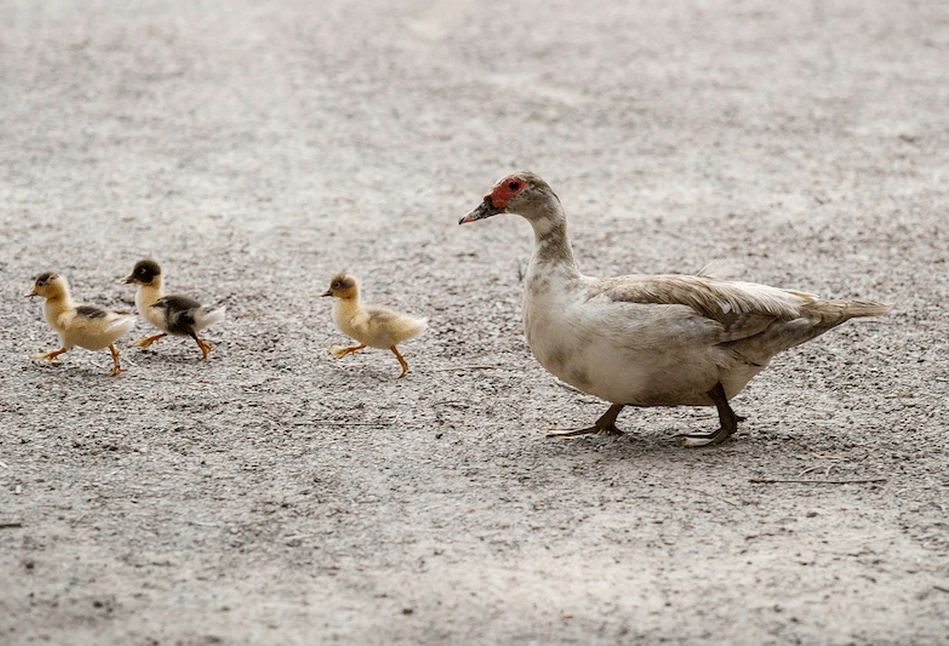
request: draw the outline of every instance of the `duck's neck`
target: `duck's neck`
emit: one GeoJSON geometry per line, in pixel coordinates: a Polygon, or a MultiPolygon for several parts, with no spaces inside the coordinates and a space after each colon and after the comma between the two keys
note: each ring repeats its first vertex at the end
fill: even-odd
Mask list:
{"type": "Polygon", "coordinates": [[[136,297],[136,304],[140,307],[149,307],[160,298],[165,295],[163,288],[161,277],[155,277],[149,285],[140,285],[136,297]]]}
{"type": "Polygon", "coordinates": [[[58,329],[57,321],[62,314],[70,310],[76,308],[67,290],[59,294],[46,298],[44,305],[44,312],[48,322],[54,329],[58,329]]]}
{"type": "Polygon", "coordinates": [[[334,307],[334,313],[337,317],[341,317],[345,319],[349,319],[359,312],[361,305],[357,294],[357,297],[343,298],[337,298],[334,307]]]}
{"type": "Polygon", "coordinates": [[[580,275],[567,233],[566,219],[561,212],[557,218],[553,219],[531,220],[535,235],[535,249],[532,261],[532,269],[536,271],[542,267],[553,268],[566,273],[572,277],[580,275]]]}

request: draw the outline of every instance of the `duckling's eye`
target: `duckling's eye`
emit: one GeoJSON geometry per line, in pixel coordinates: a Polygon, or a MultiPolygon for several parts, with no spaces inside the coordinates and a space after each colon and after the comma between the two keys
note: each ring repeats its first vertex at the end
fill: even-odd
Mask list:
{"type": "Polygon", "coordinates": [[[511,181],[510,183],[509,181],[508,187],[511,191],[515,191],[516,190],[520,187],[519,183],[515,181],[511,181]]]}
{"type": "Polygon", "coordinates": [[[339,281],[337,281],[332,284],[332,289],[337,290],[341,288],[341,285],[339,281]]]}

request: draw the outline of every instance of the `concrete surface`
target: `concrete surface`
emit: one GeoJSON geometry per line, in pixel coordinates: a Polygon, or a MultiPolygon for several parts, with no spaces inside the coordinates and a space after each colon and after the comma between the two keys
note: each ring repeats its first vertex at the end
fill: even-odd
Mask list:
{"type": "Polygon", "coordinates": [[[0,642],[7,644],[635,644],[932,644],[949,642],[949,424],[946,417],[949,172],[949,7],[938,1],[539,2],[301,1],[90,2],[9,0],[0,5],[0,424],[0,642]],[[578,260],[589,275],[696,270],[714,257],[738,260],[742,278],[834,296],[891,300],[897,308],[885,319],[853,322],[780,357],[732,403],[747,419],[732,442],[716,450],[686,451],[671,436],[715,423],[711,409],[624,411],[620,439],[547,440],[543,429],[590,424],[606,405],[561,386],[532,360],[520,329],[520,277],[532,247],[528,225],[513,216],[461,228],[456,224],[501,174],[527,167],[548,180],[563,199],[578,260]],[[22,298],[35,274],[49,269],[67,275],[79,300],[129,309],[134,291],[120,282],[138,258],[160,259],[170,288],[228,306],[229,320],[208,332],[216,350],[202,364],[192,343],[168,339],[146,352],[127,346],[146,326],[121,341],[126,374],[108,379],[109,354],[75,350],[58,366],[33,364],[29,357],[56,344],[36,304],[22,298]],[[412,369],[402,381],[394,357],[380,350],[336,361],[324,349],[343,342],[320,295],[335,272],[346,269],[360,277],[367,299],[430,317],[431,330],[402,347],[412,369]]]}

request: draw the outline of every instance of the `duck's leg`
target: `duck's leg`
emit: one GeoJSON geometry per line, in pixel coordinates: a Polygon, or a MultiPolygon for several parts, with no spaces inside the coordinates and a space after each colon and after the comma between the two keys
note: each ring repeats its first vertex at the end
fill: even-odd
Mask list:
{"type": "Polygon", "coordinates": [[[597,434],[609,436],[623,435],[623,432],[616,427],[615,422],[619,413],[624,407],[624,405],[618,404],[613,404],[604,415],[599,418],[592,427],[572,430],[553,430],[547,433],[547,437],[573,437],[591,434],[597,434]]]}
{"type": "Polygon", "coordinates": [[[110,344],[109,349],[111,353],[113,361],[113,367],[108,376],[115,376],[121,372],[125,372],[120,367],[119,351],[114,344],[110,344]]]}
{"type": "Polygon", "coordinates": [[[406,373],[408,369],[408,365],[404,358],[398,350],[396,346],[394,345],[389,348],[396,356],[399,361],[402,368],[402,372],[400,374],[397,378],[398,379],[402,378],[406,373]]]}
{"type": "Polygon", "coordinates": [[[209,353],[212,349],[211,345],[199,337],[193,331],[189,334],[195,341],[202,352],[202,360],[206,360],[209,353]]]}
{"type": "Polygon", "coordinates": [[[166,333],[162,333],[152,336],[146,337],[136,340],[131,343],[132,346],[137,346],[143,349],[147,348],[151,345],[167,335],[166,333]]]}
{"type": "Polygon", "coordinates": [[[40,360],[53,361],[60,355],[68,351],[66,348],[59,348],[59,349],[43,353],[36,354],[31,357],[34,360],[40,360]]]}
{"type": "Polygon", "coordinates": [[[685,439],[684,446],[692,448],[715,446],[724,443],[737,429],[738,421],[745,419],[736,415],[729,404],[722,385],[719,381],[707,394],[715,404],[719,415],[720,428],[714,432],[706,433],[680,434],[685,439]]]}
{"type": "Polygon", "coordinates": [[[327,350],[336,356],[336,357],[341,358],[349,354],[355,353],[357,351],[365,348],[366,347],[365,343],[360,345],[341,348],[331,348],[327,350]]]}

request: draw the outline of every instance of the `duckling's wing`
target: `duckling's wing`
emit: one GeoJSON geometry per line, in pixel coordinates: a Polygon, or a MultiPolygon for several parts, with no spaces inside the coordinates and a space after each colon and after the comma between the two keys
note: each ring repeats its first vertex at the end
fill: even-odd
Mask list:
{"type": "Polygon", "coordinates": [[[201,303],[190,297],[182,295],[170,295],[164,297],[167,307],[167,317],[169,332],[173,334],[187,336],[194,332],[195,326],[195,314],[201,307],[201,303]]]}
{"type": "Polygon", "coordinates": [[[75,308],[76,316],[79,317],[92,320],[97,319],[102,319],[108,317],[109,311],[100,307],[92,305],[79,305],[75,308]]]}
{"type": "Polygon", "coordinates": [[[134,317],[126,313],[115,312],[95,305],[82,304],[75,307],[75,324],[87,329],[93,329],[97,328],[106,334],[116,333],[120,336],[130,330],[134,325],[134,317]]]}
{"type": "Polygon", "coordinates": [[[684,306],[708,322],[714,322],[719,330],[719,342],[731,341],[758,334],[775,321],[788,321],[801,317],[801,307],[818,299],[813,295],[752,283],[724,280],[706,276],[674,275],[657,275],[653,276],[628,276],[595,280],[588,287],[588,299],[602,295],[617,303],[628,303],[684,306]]]}
{"type": "Polygon", "coordinates": [[[400,314],[394,310],[383,306],[368,305],[363,307],[362,315],[354,318],[353,324],[366,338],[371,339],[370,345],[386,347],[394,343],[390,338],[389,329],[398,319],[400,314]]]}
{"type": "Polygon", "coordinates": [[[370,305],[365,307],[369,336],[374,339],[375,343],[387,347],[404,341],[417,335],[425,328],[427,321],[383,306],[370,305]]]}
{"type": "Polygon", "coordinates": [[[201,308],[201,303],[198,301],[186,295],[167,295],[163,297],[168,304],[168,308],[169,312],[178,312],[201,308]]]}

